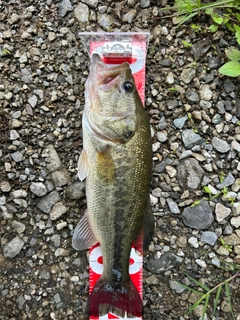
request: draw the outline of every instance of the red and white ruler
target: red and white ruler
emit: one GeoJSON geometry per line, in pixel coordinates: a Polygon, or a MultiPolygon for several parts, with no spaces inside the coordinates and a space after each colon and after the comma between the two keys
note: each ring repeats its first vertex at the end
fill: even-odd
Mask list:
{"type": "MultiPolygon", "coordinates": [[[[135,81],[136,86],[143,104],[144,104],[145,92],[145,76],[146,54],[150,33],[134,33],[130,32],[126,33],[106,33],[84,32],[79,34],[81,39],[90,57],[95,53],[98,53],[105,64],[120,64],[124,62],[128,62],[132,71],[135,81]]],[[[142,248],[142,238],[140,237],[137,244],[138,252],[132,247],[129,264],[129,274],[142,299],[142,265],[143,261],[142,248]]],[[[103,271],[102,255],[101,250],[99,242],[89,250],[89,291],[91,292],[96,282],[100,277],[103,271]]],[[[121,318],[109,312],[108,314],[97,318],[91,316],[89,320],[127,319],[129,318],[121,318]]],[[[131,320],[142,320],[142,316],[141,318],[131,318],[131,320]]]]}

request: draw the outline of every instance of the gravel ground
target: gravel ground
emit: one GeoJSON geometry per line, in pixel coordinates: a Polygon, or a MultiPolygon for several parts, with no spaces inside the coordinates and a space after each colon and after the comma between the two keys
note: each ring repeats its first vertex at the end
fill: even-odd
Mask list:
{"type": "MultiPolygon", "coordinates": [[[[151,38],[147,59],[146,96],[146,107],[150,117],[153,141],[154,163],[151,201],[156,223],[155,235],[144,260],[144,319],[200,319],[203,308],[202,304],[186,317],[186,310],[196,299],[196,295],[180,286],[176,280],[201,290],[187,279],[186,273],[211,288],[235,274],[237,270],[225,270],[223,261],[240,266],[240,108],[239,79],[220,76],[217,70],[224,60],[224,49],[236,44],[230,33],[219,31],[211,35],[206,31],[210,21],[200,16],[201,32],[196,33],[186,24],[175,30],[168,11],[161,11],[168,1],[126,0],[121,2],[94,0],[77,1],[73,0],[25,0],[0,1],[0,183],[1,248],[0,253],[0,320],[31,319],[83,319],[82,311],[85,307],[88,295],[88,265],[86,252],[77,252],[71,247],[72,232],[86,206],[83,183],[78,181],[76,175],[77,160],[82,147],[81,116],[84,105],[84,84],[88,74],[89,59],[78,36],[78,31],[151,31],[151,38]],[[183,46],[182,39],[193,45],[189,49],[183,46]]],[[[240,280],[238,276],[230,284],[230,292],[235,319],[240,320],[239,302],[240,280]]],[[[232,319],[226,296],[223,289],[215,319],[232,319]]],[[[214,305],[211,298],[209,304],[209,316],[214,305]]]]}

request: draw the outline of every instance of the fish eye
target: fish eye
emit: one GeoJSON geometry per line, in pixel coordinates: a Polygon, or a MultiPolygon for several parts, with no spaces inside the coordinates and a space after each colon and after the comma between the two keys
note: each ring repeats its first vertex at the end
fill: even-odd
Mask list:
{"type": "Polygon", "coordinates": [[[134,90],[134,86],[132,82],[128,81],[127,81],[123,83],[123,89],[128,93],[132,93],[134,90]]]}

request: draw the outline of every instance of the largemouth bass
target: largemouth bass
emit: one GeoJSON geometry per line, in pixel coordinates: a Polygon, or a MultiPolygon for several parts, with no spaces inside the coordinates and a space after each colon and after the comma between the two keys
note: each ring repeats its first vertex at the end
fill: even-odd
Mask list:
{"type": "Polygon", "coordinates": [[[87,210],[74,231],[73,240],[73,247],[78,250],[84,250],[99,242],[101,247],[103,260],[103,273],[93,289],[89,301],[89,316],[101,316],[110,312],[122,317],[126,315],[131,318],[142,316],[142,302],[138,292],[131,280],[129,274],[129,262],[131,247],[145,225],[152,228],[152,217],[148,216],[149,212],[149,188],[151,176],[152,156],[150,129],[149,121],[134,83],[134,79],[128,63],[123,63],[119,65],[107,66],[103,63],[98,55],[94,54],[92,58],[89,75],[85,87],[85,105],[82,122],[83,136],[83,149],[79,159],[79,176],[81,180],[86,179],[87,210]]]}

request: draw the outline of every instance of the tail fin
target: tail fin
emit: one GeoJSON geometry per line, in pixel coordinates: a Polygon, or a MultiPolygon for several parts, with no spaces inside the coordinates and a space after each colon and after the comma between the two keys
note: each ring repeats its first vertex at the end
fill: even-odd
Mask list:
{"type": "Polygon", "coordinates": [[[136,288],[131,280],[127,283],[109,283],[100,278],[96,283],[94,287],[90,296],[88,305],[89,311],[88,309],[89,316],[96,317],[102,316],[110,312],[124,319],[126,313],[128,318],[142,317],[142,301],[140,296],[136,288]]]}

